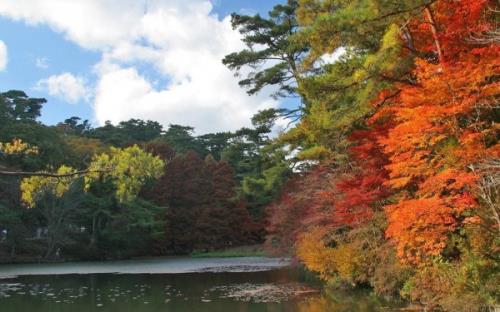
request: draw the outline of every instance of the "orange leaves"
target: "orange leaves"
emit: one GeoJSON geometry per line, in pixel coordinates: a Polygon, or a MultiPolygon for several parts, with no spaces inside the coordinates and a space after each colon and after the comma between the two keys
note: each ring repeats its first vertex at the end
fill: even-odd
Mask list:
{"type": "Polygon", "coordinates": [[[389,225],[386,232],[387,237],[394,239],[397,243],[397,255],[406,262],[413,263],[418,263],[430,256],[434,256],[439,254],[445,246],[447,239],[447,234],[456,228],[456,221],[453,215],[453,210],[445,204],[441,198],[435,197],[420,199],[405,199],[394,205],[387,206],[386,210],[388,217],[389,225]]]}
{"type": "MultiPolygon", "coordinates": [[[[422,59],[416,61],[414,75],[417,85],[400,85],[401,92],[389,109],[396,124],[388,132],[387,136],[379,139],[390,161],[385,167],[389,172],[389,179],[386,184],[402,192],[400,201],[386,208],[389,223],[386,235],[396,242],[399,256],[406,262],[418,263],[441,252],[446,244],[447,238],[462,222],[465,212],[475,208],[478,203],[470,193],[479,178],[469,170],[469,166],[482,160],[486,157],[498,157],[498,131],[491,117],[500,91],[499,84],[493,78],[500,70],[499,48],[494,46],[479,48],[464,43],[464,39],[469,32],[483,29],[488,25],[480,23],[479,16],[487,1],[450,1],[442,0],[432,7],[446,59],[445,63],[433,64],[422,59]]],[[[417,36],[432,36],[421,32],[417,36]]]]}
{"type": "MultiPolygon", "coordinates": [[[[470,169],[477,163],[500,157],[498,114],[500,59],[500,46],[493,44],[481,46],[469,40],[473,33],[479,34],[492,29],[488,0],[439,0],[412,12],[409,21],[397,29],[405,34],[398,37],[410,52],[387,55],[388,63],[413,62],[405,70],[387,77],[374,77],[369,82],[380,93],[374,97],[367,96],[362,104],[374,111],[370,117],[356,119],[349,129],[371,128],[342,134],[350,137],[351,146],[348,163],[335,163],[335,169],[325,175],[318,175],[314,171],[300,178],[316,176],[315,183],[298,183],[296,191],[283,197],[280,206],[282,217],[297,216],[295,235],[301,233],[298,246],[301,259],[311,268],[324,273],[328,265],[339,265],[330,251],[323,241],[325,234],[312,229],[318,227],[330,233],[355,231],[374,220],[378,211],[385,211],[388,223],[386,234],[397,246],[398,255],[404,262],[418,265],[429,261],[436,256],[446,256],[443,252],[451,236],[462,235],[464,224],[476,224],[479,204],[474,194],[479,177],[470,169]]],[[[331,112],[332,108],[324,106],[320,114],[322,125],[334,125],[340,121],[331,112]]],[[[323,133],[326,126],[320,129],[322,144],[339,144],[323,133]]],[[[325,90],[318,98],[334,94],[325,90]]]]}
{"type": "Polygon", "coordinates": [[[385,207],[389,223],[386,233],[387,237],[396,240],[398,255],[403,261],[416,264],[422,262],[430,256],[437,256],[444,248],[449,234],[459,226],[459,220],[461,213],[476,206],[477,202],[469,192],[470,186],[477,182],[477,178],[473,173],[463,172],[452,169],[447,169],[421,182],[415,199],[402,199],[396,204],[385,207]]]}
{"type": "Polygon", "coordinates": [[[396,188],[405,187],[412,181],[420,181],[428,178],[442,169],[451,166],[464,169],[469,164],[486,155],[486,148],[484,144],[484,131],[489,126],[486,122],[481,120],[481,112],[482,108],[477,106],[492,100],[490,96],[492,86],[486,83],[489,77],[493,76],[495,68],[491,63],[498,63],[489,50],[483,50],[482,58],[468,57],[457,63],[459,67],[441,64],[437,65],[427,63],[419,60],[415,72],[419,86],[404,86],[400,95],[400,101],[394,105],[393,112],[397,125],[391,129],[387,137],[380,140],[385,152],[390,156],[391,163],[387,167],[390,171],[391,180],[389,184],[396,188]]]}
{"type": "Polygon", "coordinates": [[[458,171],[458,170],[449,168],[442,171],[430,177],[420,184],[419,194],[423,196],[432,196],[439,195],[444,192],[448,195],[463,191],[465,188],[475,182],[477,179],[475,175],[471,173],[458,171]]]}

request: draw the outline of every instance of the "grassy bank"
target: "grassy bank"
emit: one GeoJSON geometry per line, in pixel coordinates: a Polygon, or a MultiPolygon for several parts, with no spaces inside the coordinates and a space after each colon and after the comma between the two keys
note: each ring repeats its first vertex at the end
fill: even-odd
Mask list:
{"type": "Polygon", "coordinates": [[[267,256],[266,252],[263,249],[261,245],[256,245],[252,246],[244,246],[209,252],[193,252],[190,257],[197,258],[206,258],[229,257],[258,257],[267,256]]]}

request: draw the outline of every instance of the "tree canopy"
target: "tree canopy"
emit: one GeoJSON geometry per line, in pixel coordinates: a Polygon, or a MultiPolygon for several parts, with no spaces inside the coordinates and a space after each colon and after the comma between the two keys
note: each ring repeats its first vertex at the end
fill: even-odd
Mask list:
{"type": "MultiPolygon", "coordinates": [[[[494,285],[498,275],[498,209],[492,207],[498,202],[497,163],[500,156],[498,122],[498,42],[491,39],[498,30],[495,3],[487,0],[467,1],[440,0],[391,2],[375,0],[344,1],[330,0],[302,0],[288,3],[290,17],[279,21],[293,20],[295,28],[286,38],[267,30],[278,25],[272,14],[268,18],[236,16],[246,40],[251,43],[262,39],[262,55],[269,52],[274,39],[293,51],[298,47],[305,48],[294,64],[300,74],[293,92],[301,96],[301,114],[292,127],[271,144],[285,146],[294,158],[308,165],[292,173],[267,209],[269,215],[267,244],[271,250],[292,252],[310,269],[332,284],[369,284],[380,294],[401,294],[428,307],[454,311],[476,311],[498,303],[494,285]]],[[[241,69],[243,65],[255,66],[260,50],[232,54],[225,59],[230,68],[241,69]]],[[[260,75],[251,76],[241,84],[255,86],[253,92],[260,90],[255,78],[270,77],[259,71],[260,75]]],[[[277,6],[274,12],[280,11],[284,6],[277,6]]],[[[280,46],[279,51],[288,51],[286,47],[280,46]]],[[[276,74],[276,82],[283,77],[276,74]]]]}

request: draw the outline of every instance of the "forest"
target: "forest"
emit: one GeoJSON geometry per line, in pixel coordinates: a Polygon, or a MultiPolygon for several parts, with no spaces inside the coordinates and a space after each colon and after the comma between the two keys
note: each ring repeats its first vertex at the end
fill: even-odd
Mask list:
{"type": "Polygon", "coordinates": [[[431,309],[450,311],[483,311],[500,303],[500,104],[500,37],[498,29],[500,6],[496,0],[400,0],[290,0],[273,8],[268,17],[232,14],[232,26],[240,32],[248,49],[229,54],[221,61],[240,78],[240,86],[252,95],[271,88],[275,99],[295,98],[298,107],[262,110],[252,118],[252,127],[232,132],[195,135],[194,128],[134,119],[96,127],[74,116],[52,127],[38,122],[45,99],[31,98],[23,92],[11,90],[0,94],[0,217],[0,259],[103,259],[180,254],[223,249],[233,246],[263,243],[268,253],[291,256],[333,288],[370,287],[377,295],[403,298],[431,309]],[[285,120],[288,126],[276,134],[276,121],[285,120]]]}
{"type": "Polygon", "coordinates": [[[273,197],[274,185],[290,171],[286,165],[276,166],[284,160],[284,155],[263,156],[261,151],[269,141],[270,125],[255,121],[255,129],[242,129],[234,133],[220,133],[194,136],[191,126],[170,125],[166,131],[155,121],[131,120],[122,122],[115,126],[109,123],[101,127],[93,128],[88,121],[73,116],[54,126],[47,126],[36,121],[45,99],[30,98],[24,92],[12,90],[0,94],[2,109],[0,133],[2,143],[0,223],[3,231],[1,244],[2,258],[9,261],[30,258],[50,260],[60,257],[78,259],[124,258],[133,256],[181,254],[262,242],[264,235],[264,207],[273,197]]]}

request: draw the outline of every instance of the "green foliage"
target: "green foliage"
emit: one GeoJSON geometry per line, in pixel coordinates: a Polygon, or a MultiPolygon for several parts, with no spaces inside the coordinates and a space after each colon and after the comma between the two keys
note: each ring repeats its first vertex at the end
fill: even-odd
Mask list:
{"type": "Polygon", "coordinates": [[[89,134],[92,129],[92,127],[89,121],[85,120],[81,122],[81,118],[74,116],[64,120],[64,122],[58,123],[57,127],[63,130],[65,134],[82,135],[89,134]]]}
{"type": "Polygon", "coordinates": [[[295,11],[298,5],[297,1],[289,0],[287,4],[275,6],[269,14],[269,19],[264,18],[259,15],[251,16],[240,15],[235,13],[232,14],[232,22],[233,28],[239,30],[248,48],[242,51],[229,54],[223,59],[223,63],[233,70],[242,73],[242,68],[247,66],[253,69],[238,83],[243,87],[247,88],[250,95],[257,93],[267,86],[277,86],[278,90],[273,96],[278,97],[285,97],[295,94],[298,81],[301,75],[298,68],[298,63],[308,50],[307,45],[298,44],[292,41],[293,34],[297,31],[298,27],[295,15],[295,11]]]}
{"type": "Polygon", "coordinates": [[[255,115],[252,119],[254,129],[243,128],[236,132],[231,140],[231,144],[222,152],[222,160],[227,161],[234,169],[237,177],[241,184],[241,192],[244,196],[247,203],[249,211],[253,218],[262,224],[261,220],[265,217],[264,212],[265,205],[269,204],[279,191],[284,182],[291,172],[291,164],[287,157],[288,153],[282,145],[274,143],[270,136],[275,121],[278,117],[276,111],[271,109],[262,111],[255,115]]]}
{"type": "MultiPolygon", "coordinates": [[[[199,143],[193,135],[194,128],[189,126],[174,125],[170,125],[168,129],[162,137],[162,140],[166,142],[170,146],[178,153],[184,154],[191,150],[203,155],[203,147],[199,143]]],[[[210,139],[210,137],[205,137],[205,139],[210,139]]]]}
{"type": "Polygon", "coordinates": [[[332,159],[340,163],[347,162],[348,135],[353,131],[363,127],[364,119],[372,114],[375,107],[372,102],[381,91],[386,89],[396,82],[412,83],[409,73],[412,68],[412,55],[403,59],[399,57],[405,47],[402,43],[399,22],[406,20],[411,12],[421,4],[413,1],[405,1],[394,3],[376,0],[339,1],[333,0],[324,1],[308,0],[300,0],[293,10],[300,27],[288,42],[289,46],[311,47],[309,53],[299,61],[300,71],[310,73],[301,77],[297,89],[305,105],[301,119],[294,127],[280,138],[280,143],[298,151],[297,158],[304,160],[319,160],[332,159]],[[335,52],[340,56],[332,63],[325,63],[324,56],[335,52]]]}
{"type": "Polygon", "coordinates": [[[408,0],[393,2],[389,2],[381,0],[358,0],[350,1],[328,0],[300,0],[300,5],[297,11],[298,20],[303,28],[301,32],[297,37],[299,41],[307,41],[313,48],[304,65],[310,65],[327,53],[331,53],[340,47],[353,48],[359,53],[372,53],[378,50],[380,46],[380,40],[387,31],[387,27],[393,23],[401,24],[408,20],[412,13],[419,8],[426,1],[412,1],[408,0]]]}
{"type": "Polygon", "coordinates": [[[145,121],[137,119],[129,119],[131,120],[121,122],[115,126],[108,121],[107,121],[103,127],[92,129],[86,129],[85,121],[82,125],[76,125],[77,130],[83,128],[84,132],[88,133],[88,136],[101,140],[103,143],[121,147],[140,142],[146,142],[158,138],[163,132],[163,127],[157,122],[149,120],[145,121]]]}
{"type": "Polygon", "coordinates": [[[83,136],[72,134],[64,136],[64,143],[67,147],[68,152],[67,155],[67,164],[72,166],[76,168],[86,168],[90,164],[92,160],[94,155],[104,153],[108,151],[109,147],[102,143],[100,140],[83,136]]]}
{"type": "Polygon", "coordinates": [[[70,184],[63,183],[58,185],[53,185],[47,186],[43,192],[38,192],[34,200],[33,207],[39,211],[43,219],[45,227],[47,231],[46,240],[46,248],[44,258],[49,259],[53,257],[57,253],[57,249],[73,242],[72,238],[68,234],[75,230],[72,226],[75,220],[74,218],[84,198],[84,194],[82,191],[82,180],[80,179],[70,184]]]}
{"type": "Polygon", "coordinates": [[[163,229],[164,221],[158,216],[165,212],[165,208],[156,205],[140,198],[136,198],[113,209],[100,223],[105,223],[105,226],[101,226],[98,233],[99,239],[94,247],[99,252],[104,253],[106,257],[120,258],[149,253],[154,249],[154,241],[164,235],[163,229]]]}
{"type": "Polygon", "coordinates": [[[201,155],[208,154],[212,155],[216,160],[221,160],[222,154],[226,148],[230,145],[230,141],[234,134],[227,132],[220,132],[218,133],[211,133],[199,136],[196,139],[198,144],[202,146],[202,150],[206,153],[202,153],[201,155]]]}
{"type": "Polygon", "coordinates": [[[27,155],[17,158],[15,165],[25,170],[40,170],[44,169],[48,166],[57,167],[70,162],[70,154],[62,136],[58,130],[52,127],[47,127],[36,122],[17,121],[3,127],[0,122],[0,142],[11,142],[15,139],[19,139],[33,147],[36,147],[38,151],[36,155],[27,155]]]}
{"type": "Polygon", "coordinates": [[[8,123],[14,121],[31,122],[35,121],[39,117],[42,106],[46,101],[45,99],[28,97],[23,91],[15,90],[11,90],[6,92],[0,93],[0,125],[4,126],[8,123]]]}
{"type": "MultiPolygon", "coordinates": [[[[10,254],[14,262],[18,253],[26,256],[53,258],[56,254],[83,259],[120,258],[135,255],[153,255],[191,252],[195,250],[205,251],[261,241],[263,235],[264,207],[272,198],[290,172],[290,164],[286,159],[287,151],[281,146],[271,144],[271,129],[283,111],[271,109],[261,112],[252,119],[253,128],[245,128],[233,133],[212,133],[196,136],[192,127],[171,124],[165,132],[158,123],[133,119],[114,125],[108,122],[102,127],[92,128],[88,121],[73,116],[54,126],[45,126],[36,120],[39,112],[15,119],[8,115],[8,124],[0,124],[0,169],[13,173],[22,171],[29,175],[23,179],[0,177],[1,230],[5,229],[9,233],[0,244],[0,255],[10,254]]],[[[10,97],[18,96],[17,102],[38,102],[22,94],[13,92],[10,97]]]]}
{"type": "Polygon", "coordinates": [[[18,249],[23,246],[25,239],[29,232],[28,227],[24,221],[24,214],[25,210],[19,202],[19,194],[16,183],[19,182],[15,179],[0,179],[0,244],[0,249],[5,248],[11,256],[15,255],[18,249]],[[8,232],[6,236],[1,233],[4,231],[8,232]]]}
{"type": "MultiPolygon", "coordinates": [[[[242,188],[243,192],[247,198],[254,206],[263,207],[272,201],[272,200],[281,188],[287,176],[290,172],[290,170],[288,162],[283,161],[262,170],[262,172],[257,175],[245,177],[242,182],[242,188]]],[[[253,213],[256,213],[258,217],[261,217],[262,211],[257,210],[253,213]]]]}
{"type": "Polygon", "coordinates": [[[243,257],[262,257],[267,256],[266,252],[257,246],[241,246],[243,247],[230,248],[223,250],[219,251],[207,252],[193,252],[190,256],[194,258],[220,258],[243,257]]]}

